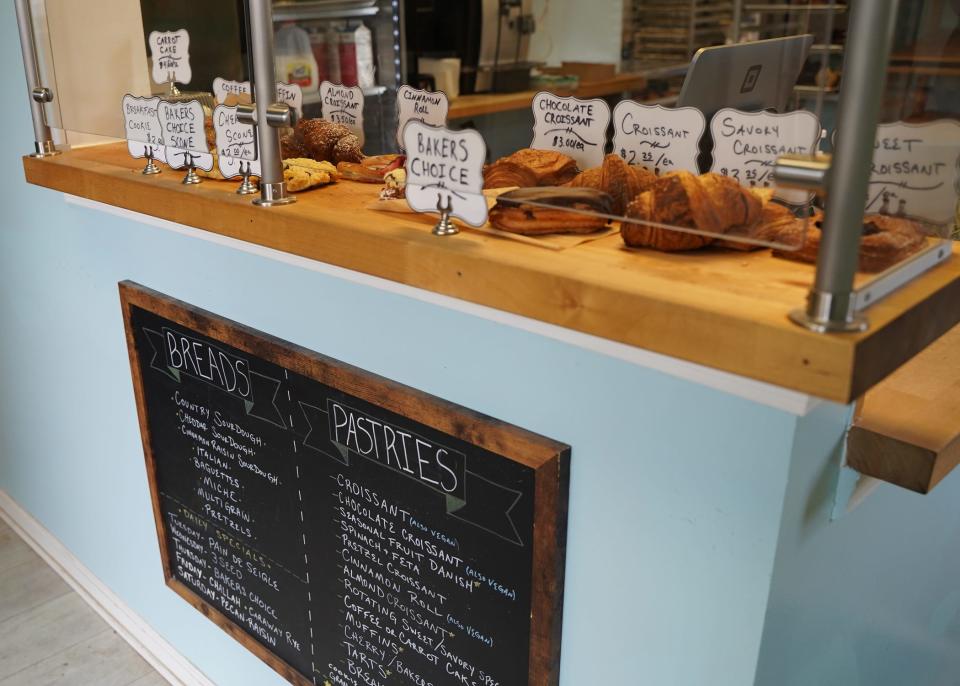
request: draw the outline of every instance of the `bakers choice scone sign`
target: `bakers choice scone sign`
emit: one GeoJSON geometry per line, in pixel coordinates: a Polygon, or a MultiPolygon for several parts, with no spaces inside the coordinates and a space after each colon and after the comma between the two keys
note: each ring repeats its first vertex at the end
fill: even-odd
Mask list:
{"type": "Polygon", "coordinates": [[[489,206],[483,193],[483,167],[486,156],[486,146],[481,134],[472,130],[454,132],[442,127],[432,127],[418,121],[411,121],[404,128],[402,136],[407,155],[406,168],[407,175],[406,196],[410,208],[417,212],[437,213],[442,208],[449,208],[450,214],[475,227],[486,224],[489,206]]]}

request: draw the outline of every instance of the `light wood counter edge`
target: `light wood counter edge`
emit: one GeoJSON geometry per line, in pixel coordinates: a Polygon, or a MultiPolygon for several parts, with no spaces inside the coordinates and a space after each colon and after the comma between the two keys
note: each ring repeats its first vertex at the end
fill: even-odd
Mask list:
{"type": "Polygon", "coordinates": [[[960,464],[960,326],[953,329],[868,392],[859,407],[847,439],[847,463],[861,473],[924,494],[928,493],[960,464]]]}
{"type": "MultiPolygon", "coordinates": [[[[787,321],[788,307],[765,300],[760,292],[753,298],[640,271],[611,268],[606,252],[579,248],[557,252],[470,232],[451,240],[436,239],[414,218],[363,210],[366,222],[328,202],[334,187],[292,206],[262,210],[217,182],[185,189],[176,171],[147,179],[134,170],[143,163],[125,157],[125,145],[83,149],[48,159],[23,158],[25,173],[30,183],[311,259],[516,314],[838,402],[850,402],[960,321],[960,260],[951,260],[870,309],[871,330],[858,335],[819,335],[802,330],[787,321]],[[322,204],[322,220],[314,211],[322,204]]],[[[794,263],[784,263],[783,270],[798,269],[794,263]]]]}

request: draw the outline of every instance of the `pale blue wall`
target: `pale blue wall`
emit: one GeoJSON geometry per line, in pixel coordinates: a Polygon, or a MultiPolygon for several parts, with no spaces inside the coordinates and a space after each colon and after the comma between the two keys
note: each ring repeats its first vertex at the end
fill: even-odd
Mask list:
{"type": "Polygon", "coordinates": [[[218,683],[233,686],[280,683],[278,678],[163,586],[143,464],[116,285],[128,278],[267,332],[573,445],[573,458],[562,684],[662,684],[700,686],[708,673],[714,686],[740,686],[753,680],[795,420],[791,416],[523,332],[65,203],[61,195],[25,185],[18,157],[32,142],[11,3],[0,4],[0,88],[11,96],[0,114],[0,198],[3,204],[0,241],[0,486],[38,518],[113,590],[218,683]]]}

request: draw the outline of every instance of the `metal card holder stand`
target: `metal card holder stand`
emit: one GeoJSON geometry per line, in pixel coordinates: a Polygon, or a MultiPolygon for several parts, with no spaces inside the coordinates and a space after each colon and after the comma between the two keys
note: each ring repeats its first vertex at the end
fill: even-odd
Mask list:
{"type": "Polygon", "coordinates": [[[161,169],[155,164],[155,158],[153,152],[154,148],[151,144],[144,147],[145,159],[148,161],[141,173],[144,175],[156,175],[161,173],[161,169]]]}
{"type": "Polygon", "coordinates": [[[458,234],[460,231],[452,221],[451,216],[453,208],[452,199],[449,195],[445,206],[442,196],[438,195],[437,211],[440,213],[440,217],[432,232],[433,236],[445,237],[458,234]]]}
{"type": "Polygon", "coordinates": [[[184,160],[186,165],[187,171],[186,175],[181,183],[184,185],[196,185],[202,183],[202,180],[196,172],[195,157],[191,152],[183,152],[184,160]]]}
{"type": "Polygon", "coordinates": [[[250,161],[241,162],[240,171],[242,181],[235,193],[239,195],[251,195],[259,192],[259,188],[257,184],[252,181],[252,165],[250,161]]]}
{"type": "Polygon", "coordinates": [[[35,152],[29,156],[36,158],[50,157],[60,154],[53,143],[51,130],[46,121],[44,105],[53,101],[53,94],[50,89],[41,84],[33,27],[33,18],[29,0],[15,0],[15,5],[26,80],[30,95],[32,120],[35,136],[35,152]]]}

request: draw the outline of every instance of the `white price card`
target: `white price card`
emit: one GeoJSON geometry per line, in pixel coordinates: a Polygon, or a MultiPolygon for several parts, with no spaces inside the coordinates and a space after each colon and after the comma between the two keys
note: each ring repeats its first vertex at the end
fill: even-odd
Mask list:
{"type": "Polygon", "coordinates": [[[879,125],[878,130],[866,209],[867,213],[905,214],[937,223],[946,223],[952,221],[957,209],[957,199],[960,188],[960,123],[953,120],[940,120],[929,123],[913,124],[899,122],[879,125]]]}
{"type": "Polygon", "coordinates": [[[357,86],[351,87],[335,84],[329,81],[323,81],[320,87],[322,117],[326,120],[344,125],[359,138],[362,146],[364,142],[364,95],[362,89],[357,86]]]}
{"type": "Polygon", "coordinates": [[[160,97],[145,98],[128,94],[123,97],[122,102],[125,132],[129,152],[133,158],[142,158],[150,156],[159,161],[166,162],[166,158],[161,124],[157,114],[160,102],[160,97]]]}
{"type": "Polygon", "coordinates": [[[630,165],[638,165],[658,174],[681,170],[698,173],[699,143],[706,129],[706,119],[700,110],[690,107],[672,109],[657,105],[643,105],[631,100],[619,102],[614,111],[614,152],[618,154],[630,165]]]}
{"type": "Polygon", "coordinates": [[[563,153],[576,160],[581,170],[600,166],[603,162],[607,140],[607,131],[611,118],[610,106],[602,99],[583,100],[573,97],[561,97],[543,91],[535,96],[532,107],[535,124],[531,149],[552,150],[563,153]]]}
{"type": "Polygon", "coordinates": [[[209,154],[204,126],[204,113],[202,104],[196,100],[172,103],[161,101],[158,107],[158,118],[160,122],[166,147],[166,161],[174,169],[188,167],[191,161],[194,167],[210,171],[213,167],[213,156],[209,154]]]}
{"type": "Polygon", "coordinates": [[[404,143],[404,131],[407,124],[412,121],[419,121],[431,126],[440,127],[446,126],[449,109],[449,100],[444,92],[434,92],[413,88],[407,85],[403,85],[397,91],[398,115],[398,126],[397,137],[398,143],[403,149],[404,143]]]}
{"type": "Polygon", "coordinates": [[[213,93],[217,102],[222,104],[226,102],[228,96],[251,96],[251,83],[248,81],[242,82],[216,77],[213,82],[213,93]]]}
{"type": "Polygon", "coordinates": [[[253,176],[260,176],[260,163],[258,159],[254,127],[237,121],[237,108],[233,106],[218,105],[213,112],[213,122],[216,135],[217,159],[218,167],[222,175],[227,179],[241,176],[247,168],[253,176]]]}
{"type": "MultiPolygon", "coordinates": [[[[717,112],[711,123],[711,131],[714,142],[712,171],[735,178],[745,187],[758,188],[774,187],[773,172],[776,158],[788,154],[809,154],[815,150],[821,134],[820,122],[813,113],[802,111],[780,114],[761,112],[750,113],[728,108],[717,112]]],[[[791,204],[805,204],[813,198],[809,191],[776,189],[775,196],[791,204]]]]}
{"type": "Polygon", "coordinates": [[[277,102],[286,104],[296,111],[298,115],[302,117],[303,113],[303,93],[302,89],[299,85],[282,82],[277,82],[276,86],[277,98],[277,102]]]}
{"type": "Polygon", "coordinates": [[[433,127],[418,121],[410,121],[404,129],[402,139],[407,154],[406,169],[406,196],[408,204],[415,212],[437,213],[439,207],[450,207],[450,214],[475,227],[485,225],[488,215],[488,204],[483,192],[483,168],[486,158],[486,145],[481,135],[473,129],[455,132],[442,127],[433,127]]]}
{"type": "Polygon", "coordinates": [[[190,64],[189,49],[190,38],[188,33],[184,28],[176,31],[168,32],[154,31],[150,33],[148,40],[151,52],[152,62],[152,77],[154,82],[158,84],[173,82],[188,84],[192,79],[192,72],[190,64]]]}

